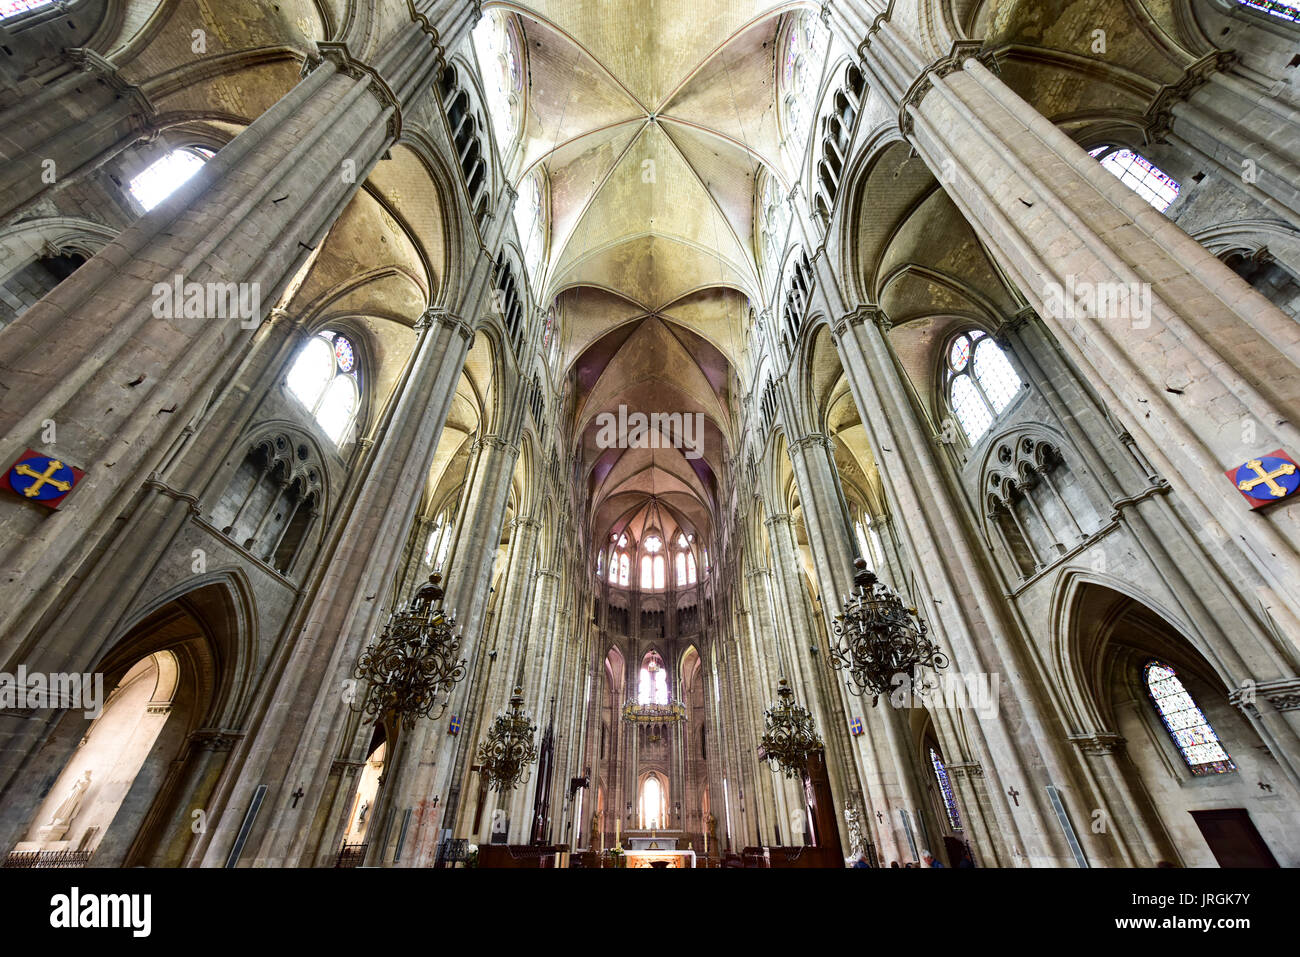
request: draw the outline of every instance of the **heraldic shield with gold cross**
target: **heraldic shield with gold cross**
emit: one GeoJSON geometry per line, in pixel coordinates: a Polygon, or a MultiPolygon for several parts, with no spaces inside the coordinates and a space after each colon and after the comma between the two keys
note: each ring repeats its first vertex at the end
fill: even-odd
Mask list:
{"type": "Polygon", "coordinates": [[[1300,489],[1300,467],[1292,457],[1282,450],[1278,449],[1247,461],[1243,464],[1225,473],[1254,510],[1292,496],[1300,489]]]}
{"type": "Polygon", "coordinates": [[[25,499],[53,509],[68,495],[84,475],[83,471],[69,465],[61,459],[49,456],[28,448],[7,470],[5,480],[10,490],[25,499]]]}

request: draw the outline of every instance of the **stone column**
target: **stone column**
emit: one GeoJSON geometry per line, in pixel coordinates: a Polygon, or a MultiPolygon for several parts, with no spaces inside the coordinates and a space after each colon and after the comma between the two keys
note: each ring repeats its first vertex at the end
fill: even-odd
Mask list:
{"type": "Polygon", "coordinates": [[[435,860],[440,827],[453,827],[464,802],[468,766],[472,761],[480,712],[493,713],[497,707],[483,698],[486,686],[501,664],[487,661],[487,645],[481,633],[494,560],[519,447],[495,434],[481,439],[477,466],[465,518],[448,569],[448,604],[456,610],[465,638],[461,650],[470,663],[470,672],[454,693],[451,710],[462,718],[460,734],[448,737],[442,722],[417,722],[403,744],[403,765],[392,774],[391,804],[399,819],[407,808],[414,810],[399,863],[402,867],[427,867],[435,860]],[[432,797],[444,795],[438,807],[432,806],[432,797]]]}
{"type": "Polygon", "coordinates": [[[387,594],[402,554],[390,544],[401,541],[412,524],[473,335],[468,323],[442,310],[430,310],[417,325],[419,335],[410,366],[398,387],[399,397],[368,460],[359,467],[366,478],[356,486],[353,499],[340,505],[341,519],[323,550],[321,566],[311,581],[311,595],[285,633],[291,635],[272,668],[274,690],[252,721],[257,730],[219,806],[226,808],[208,840],[192,853],[192,862],[219,867],[228,853],[256,785],[269,782],[274,786],[262,815],[266,825],[244,851],[250,864],[293,864],[311,854],[313,821],[318,803],[329,799],[324,786],[347,720],[347,684],[363,644],[380,631],[388,609],[376,597],[387,594]],[[284,797],[300,785],[307,794],[296,808],[284,797]]]}
{"type": "Polygon", "coordinates": [[[1218,170],[1224,182],[1232,184],[1293,224],[1300,224],[1300,164],[1295,160],[1300,148],[1300,109],[1273,95],[1256,81],[1232,71],[1233,54],[1217,52],[1206,55],[1189,69],[1183,83],[1171,88],[1153,107],[1153,138],[1162,138],[1218,170]]]}
{"type": "MultiPolygon", "coordinates": [[[[836,754],[857,776],[872,797],[872,805],[882,805],[892,823],[897,817],[894,808],[916,809],[921,807],[910,755],[909,737],[898,712],[885,701],[883,709],[849,696],[845,682],[837,672],[833,681],[825,680],[830,661],[815,662],[832,722],[826,729],[828,751],[836,754]],[[864,733],[856,739],[850,755],[842,756],[843,735],[849,712],[862,711],[864,733]]],[[[852,590],[852,561],[855,548],[842,502],[831,440],[823,434],[812,434],[788,443],[812,552],[827,634],[832,636],[831,623],[840,610],[840,597],[852,590]]],[[[901,847],[906,837],[892,827],[882,835],[901,847]]],[[[853,795],[846,792],[839,796],[846,806],[853,795]]]]}
{"type": "Polygon", "coordinates": [[[0,346],[0,372],[8,387],[0,398],[0,451],[13,457],[26,445],[37,445],[43,421],[59,423],[57,454],[88,473],[57,513],[40,515],[36,509],[5,508],[0,514],[2,537],[21,546],[8,551],[0,578],[0,626],[5,660],[21,647],[33,625],[96,546],[145,477],[236,368],[244,344],[398,133],[397,105],[382,82],[350,60],[326,59],[157,208],[144,216],[5,330],[0,346]],[[259,311],[246,322],[236,315],[175,316],[173,292],[177,281],[213,295],[241,283],[247,304],[260,299],[259,311]],[[345,160],[355,164],[356,177],[342,176],[345,160]]]}
{"type": "Polygon", "coordinates": [[[129,146],[153,133],[157,113],[145,92],[122,78],[115,65],[89,48],[65,50],[66,66],[63,73],[34,92],[0,111],[0,221],[8,219],[48,193],[91,172],[129,146]]]}
{"type": "Polygon", "coordinates": [[[963,48],[924,73],[903,100],[899,125],[931,169],[950,171],[946,190],[996,260],[1052,330],[1067,355],[1176,491],[1195,522],[1222,533],[1207,547],[1223,573],[1271,607],[1293,644],[1300,640],[1300,501],[1252,512],[1224,471],[1273,448],[1300,449],[1300,431],[1289,410],[1300,406],[1300,325],[1255,291],[1213,255],[1120,182],[963,48]],[[1071,300],[1080,289],[1130,297],[1105,308],[1086,309],[1071,300]]]}
{"type": "MultiPolygon", "coordinates": [[[[1040,669],[1015,654],[1004,630],[1002,599],[987,580],[983,556],[970,544],[967,515],[938,460],[937,438],[926,433],[879,325],[889,321],[873,307],[864,307],[839,322],[834,330],[840,358],[882,477],[895,528],[914,571],[917,604],[939,646],[951,656],[953,674],[999,675],[998,716],[965,722],[971,753],[945,755],[953,764],[975,759],[984,767],[997,799],[998,830],[1009,848],[1007,864],[1059,866],[1073,860],[1043,790],[1049,782],[1060,786],[1075,819],[1093,804],[1077,805],[1067,764],[1057,752],[1040,753],[1033,742],[1052,741],[1054,733],[1036,709],[1034,689],[1040,669]],[[1025,796],[1016,806],[1001,796],[1014,784],[1025,796]]],[[[1090,835],[1080,833],[1080,840],[1089,847],[1090,835]]]]}

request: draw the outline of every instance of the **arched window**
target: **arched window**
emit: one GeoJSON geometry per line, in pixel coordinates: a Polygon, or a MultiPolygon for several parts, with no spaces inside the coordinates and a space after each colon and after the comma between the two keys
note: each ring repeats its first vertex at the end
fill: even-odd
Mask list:
{"type": "Polygon", "coordinates": [[[7,19],[21,13],[47,6],[53,1],[51,0],[0,0],[0,20],[7,19]]]}
{"type": "Polygon", "coordinates": [[[940,756],[934,748],[929,748],[929,756],[935,773],[951,827],[955,830],[962,830],[960,814],[945,764],[940,756]]]}
{"type": "Polygon", "coordinates": [[[951,341],[946,358],[946,377],[949,404],[970,443],[975,443],[989,428],[996,417],[1004,411],[1022,388],[1022,381],[1000,347],[982,331],[970,330],[951,341]]]}
{"type": "Polygon", "coordinates": [[[696,584],[697,580],[697,569],[695,559],[690,547],[690,542],[685,533],[680,533],[676,542],[677,551],[675,558],[676,583],[679,587],[696,584]]]}
{"type": "Polygon", "coordinates": [[[1143,675],[1145,686],[1158,713],[1192,773],[1198,776],[1231,772],[1237,770],[1207,719],[1186,690],[1173,668],[1163,662],[1152,660],[1145,665],[1143,675]]]}
{"type": "Polygon", "coordinates": [[[815,113],[818,88],[829,40],[828,32],[818,15],[805,11],[796,15],[786,36],[782,67],[783,138],[788,148],[797,155],[802,156],[815,113]]]}
{"type": "Polygon", "coordinates": [[[781,186],[775,175],[769,172],[765,176],[758,218],[759,231],[758,244],[759,264],[768,282],[774,280],[780,267],[781,257],[789,230],[791,210],[782,193],[781,186]]]}
{"type": "Polygon", "coordinates": [[[129,191],[147,212],[156,207],[196,173],[208,159],[214,155],[212,151],[199,147],[187,147],[173,150],[150,165],[130,180],[129,191]]]}
{"type": "Polygon", "coordinates": [[[666,587],[666,560],[662,553],[663,547],[663,541],[656,535],[649,535],[644,542],[644,547],[646,554],[641,557],[641,589],[646,590],[661,590],[666,587]]]}
{"type": "MultiPolygon", "coordinates": [[[[544,205],[545,191],[540,170],[534,170],[520,185],[513,213],[519,238],[523,248],[524,266],[535,287],[545,255],[547,219],[544,205]]],[[[549,340],[543,343],[544,350],[549,340]]]]}
{"type": "Polygon", "coordinates": [[[638,704],[645,705],[651,704],[665,706],[669,703],[668,690],[666,675],[663,665],[657,654],[651,653],[647,658],[640,670],[638,684],[638,704]]]}
{"type": "Polygon", "coordinates": [[[1300,23],[1300,0],[1237,0],[1242,5],[1263,12],[1287,21],[1300,23]]]}
{"type": "Polygon", "coordinates": [[[497,11],[485,13],[473,31],[472,36],[487,99],[487,106],[503,162],[512,145],[518,126],[523,76],[513,18],[510,14],[497,11]]]}
{"type": "Polygon", "coordinates": [[[625,587],[629,584],[630,572],[630,560],[628,554],[622,553],[619,558],[618,584],[625,587]]]}
{"type": "Polygon", "coordinates": [[[597,554],[596,575],[598,579],[603,573],[605,552],[602,551],[597,554]]]}
{"type": "Polygon", "coordinates": [[[1090,151],[1090,155],[1099,158],[1101,165],[1109,171],[1156,209],[1164,213],[1180,193],[1180,184],[1141,155],[1127,149],[1118,149],[1103,145],[1090,151]]]}
{"type": "Polygon", "coordinates": [[[438,546],[438,532],[442,532],[442,519],[438,519],[429,530],[429,540],[424,543],[424,564],[433,564],[433,554],[438,546]]]}
{"type": "Polygon", "coordinates": [[[642,787],[642,792],[640,814],[640,823],[642,828],[664,827],[664,812],[666,804],[661,783],[656,775],[651,774],[646,779],[642,787]]]}
{"type": "Polygon", "coordinates": [[[311,413],[327,436],[338,445],[342,445],[349,430],[353,425],[360,403],[360,396],[355,349],[348,337],[329,331],[323,331],[311,339],[300,351],[289,372],[286,382],[290,391],[311,413]]]}

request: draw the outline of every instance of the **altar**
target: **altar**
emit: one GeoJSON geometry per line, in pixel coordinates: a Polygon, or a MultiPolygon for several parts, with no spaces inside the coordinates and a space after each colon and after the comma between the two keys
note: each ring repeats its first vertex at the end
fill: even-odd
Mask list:
{"type": "Polygon", "coordinates": [[[627,864],[628,868],[695,868],[696,856],[694,849],[680,849],[679,844],[684,838],[683,831],[629,830],[625,836],[627,864]]]}

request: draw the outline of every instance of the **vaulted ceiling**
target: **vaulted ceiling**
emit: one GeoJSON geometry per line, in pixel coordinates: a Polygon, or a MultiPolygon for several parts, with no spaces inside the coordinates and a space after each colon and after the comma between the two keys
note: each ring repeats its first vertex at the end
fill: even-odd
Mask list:
{"type": "Polygon", "coordinates": [[[590,532],[598,543],[627,528],[637,537],[651,500],[673,515],[673,522],[708,539],[727,449],[734,444],[731,393],[751,298],[760,298],[755,253],[755,192],[765,165],[786,181],[776,97],[776,52],[786,13],[804,6],[753,0],[701,3],[696,0],[537,0],[501,6],[515,14],[522,31],[527,88],[518,159],[511,164],[518,180],[539,167],[548,181],[550,227],[544,301],[555,300],[561,316],[561,362],[571,378],[577,441],[591,491],[590,532]],[[704,424],[702,456],[682,448],[606,448],[600,437],[601,412],[617,415],[621,406],[626,412],[699,414],[704,424]]]}

